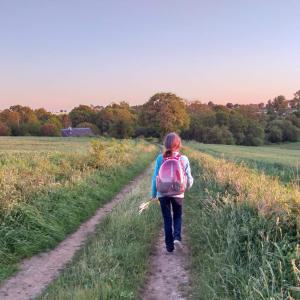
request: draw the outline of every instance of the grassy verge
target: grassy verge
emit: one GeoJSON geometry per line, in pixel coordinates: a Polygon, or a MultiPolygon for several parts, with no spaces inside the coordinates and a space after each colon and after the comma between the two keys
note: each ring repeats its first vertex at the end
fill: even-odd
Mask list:
{"type": "MultiPolygon", "coordinates": [[[[127,183],[145,168],[152,161],[157,150],[154,146],[149,146],[147,151],[147,146],[143,148],[146,152],[137,154],[135,151],[128,149],[128,160],[126,162],[111,162],[115,165],[108,168],[104,168],[95,166],[94,172],[87,172],[88,176],[83,176],[71,183],[61,186],[55,186],[51,185],[26,196],[23,201],[16,202],[13,209],[0,215],[0,281],[6,278],[14,272],[17,268],[17,264],[22,258],[31,256],[43,250],[53,247],[59,242],[64,239],[67,234],[71,232],[83,221],[93,214],[96,209],[108,201],[127,183]]],[[[103,151],[101,149],[95,154],[99,153],[99,157],[97,161],[106,157],[102,155],[103,151]]],[[[140,149],[137,145],[131,149],[140,149]]],[[[107,158],[106,163],[110,163],[107,158]]]]}
{"type": "MultiPolygon", "coordinates": [[[[297,222],[298,209],[294,204],[300,199],[293,199],[285,187],[272,182],[270,178],[262,182],[260,176],[264,176],[231,163],[211,158],[204,154],[200,154],[193,151],[189,153],[196,184],[187,196],[185,211],[186,229],[190,246],[190,259],[193,299],[300,299],[300,255],[297,237],[297,222]],[[268,190],[272,192],[276,188],[281,190],[283,197],[290,197],[290,202],[288,206],[282,205],[285,201],[277,205],[273,202],[264,206],[265,197],[268,190]],[[259,189],[258,185],[268,184],[263,189],[259,189]],[[251,180],[256,176],[256,188],[251,180]]],[[[280,202],[275,190],[274,196],[276,201],[280,202]]]]}
{"type": "Polygon", "coordinates": [[[146,212],[142,215],[138,215],[138,205],[149,197],[150,171],[135,190],[128,194],[124,201],[117,206],[110,215],[108,215],[98,227],[97,231],[84,248],[79,252],[70,265],[54,283],[50,285],[41,298],[44,299],[137,299],[144,282],[150,253],[153,247],[153,243],[161,226],[161,218],[158,205],[153,206],[146,212]]]}
{"type": "Polygon", "coordinates": [[[284,144],[280,147],[274,146],[268,146],[254,147],[244,146],[222,145],[213,145],[190,142],[187,144],[194,149],[204,152],[218,158],[224,158],[239,164],[244,164],[248,167],[263,172],[269,176],[278,177],[281,181],[286,183],[294,181],[299,183],[300,150],[299,152],[296,147],[284,148],[284,144]]]}

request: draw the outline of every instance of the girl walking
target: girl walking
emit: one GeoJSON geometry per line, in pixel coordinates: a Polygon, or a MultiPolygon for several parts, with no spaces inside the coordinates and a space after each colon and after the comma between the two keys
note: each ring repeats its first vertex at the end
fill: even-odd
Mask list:
{"type": "Polygon", "coordinates": [[[193,178],[191,174],[191,170],[188,158],[184,155],[180,155],[181,139],[175,132],[167,134],[164,140],[165,151],[157,157],[154,171],[152,179],[152,198],[159,198],[161,210],[164,222],[165,241],[167,252],[169,253],[173,252],[174,248],[181,249],[181,236],[182,214],[182,209],[185,189],[191,187],[193,183],[193,178]]]}

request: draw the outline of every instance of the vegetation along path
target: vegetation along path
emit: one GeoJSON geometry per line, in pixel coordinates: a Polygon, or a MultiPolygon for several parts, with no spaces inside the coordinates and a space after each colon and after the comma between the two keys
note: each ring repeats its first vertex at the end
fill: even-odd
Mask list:
{"type": "Polygon", "coordinates": [[[70,235],[55,248],[51,251],[34,256],[29,259],[24,260],[20,268],[21,270],[14,276],[5,281],[0,287],[0,299],[11,299],[15,300],[22,299],[31,299],[36,297],[45,289],[47,285],[57,277],[59,273],[73,257],[75,253],[87,239],[89,235],[95,231],[97,225],[117,204],[123,200],[124,196],[130,192],[146,175],[147,170],[146,170],[125,187],[114,197],[112,201],[97,210],[94,216],[82,224],[77,231],[70,235]]]}

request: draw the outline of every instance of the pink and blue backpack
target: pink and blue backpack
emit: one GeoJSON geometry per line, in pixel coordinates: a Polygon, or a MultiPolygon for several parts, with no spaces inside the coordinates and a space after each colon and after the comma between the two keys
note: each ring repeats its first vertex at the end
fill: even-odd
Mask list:
{"type": "Polygon", "coordinates": [[[156,186],[157,190],[161,195],[166,196],[175,196],[184,193],[187,185],[187,178],[185,170],[183,164],[181,160],[181,156],[179,153],[178,155],[164,158],[160,167],[158,175],[156,178],[156,186]]]}

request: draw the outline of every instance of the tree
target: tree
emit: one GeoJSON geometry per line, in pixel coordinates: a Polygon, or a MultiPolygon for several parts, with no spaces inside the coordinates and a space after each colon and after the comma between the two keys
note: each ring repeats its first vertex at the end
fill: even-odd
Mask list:
{"type": "Polygon", "coordinates": [[[272,143],[278,143],[282,142],[282,137],[283,133],[281,128],[278,126],[274,124],[275,125],[270,125],[268,129],[267,130],[267,140],[272,143]]]}
{"type": "Polygon", "coordinates": [[[72,126],[72,123],[70,118],[69,115],[65,114],[62,114],[58,116],[62,125],[63,128],[67,128],[72,126]]]}
{"type": "Polygon", "coordinates": [[[281,138],[280,142],[295,142],[299,140],[300,136],[300,129],[295,126],[288,120],[275,120],[271,122],[267,126],[266,130],[268,139],[270,142],[277,142],[277,139],[273,136],[275,136],[274,131],[279,135],[278,131],[280,131],[275,127],[280,128],[281,132],[281,138]]]}
{"type": "Polygon", "coordinates": [[[0,136],[9,136],[11,133],[11,131],[9,127],[4,123],[0,121],[0,136]]]}
{"type": "Polygon", "coordinates": [[[208,130],[216,124],[216,114],[211,107],[198,101],[192,101],[187,106],[187,112],[189,116],[190,120],[190,125],[188,129],[182,132],[182,137],[188,139],[193,139],[200,142],[206,142],[207,138],[207,134],[208,130]]]}
{"type": "Polygon", "coordinates": [[[10,109],[11,111],[19,113],[20,118],[20,122],[23,123],[34,123],[38,121],[38,119],[34,112],[30,107],[18,105],[14,105],[16,106],[11,106],[10,109]]]}
{"type": "Polygon", "coordinates": [[[130,108],[129,104],[125,102],[120,102],[119,104],[114,103],[108,106],[101,110],[96,121],[96,122],[102,133],[106,133],[114,137],[119,138],[127,138],[133,136],[135,132],[136,122],[137,118],[135,114],[130,108]]]}
{"type": "Polygon", "coordinates": [[[45,123],[45,124],[41,126],[41,135],[44,136],[60,136],[60,132],[59,128],[56,127],[55,124],[51,123],[45,123]]]}
{"type": "Polygon", "coordinates": [[[249,119],[248,122],[245,132],[245,136],[243,144],[245,145],[252,146],[258,146],[263,144],[264,142],[265,132],[264,134],[264,129],[257,121],[249,119]]]}
{"type": "Polygon", "coordinates": [[[216,112],[216,123],[220,126],[227,126],[229,123],[229,113],[226,111],[224,111],[220,110],[216,112]]]}
{"type": "Polygon", "coordinates": [[[220,127],[216,125],[212,128],[209,129],[207,136],[207,141],[208,143],[217,144],[234,144],[234,139],[232,134],[225,125],[220,127]]]}
{"type": "Polygon", "coordinates": [[[294,109],[300,110],[300,90],[298,91],[294,94],[294,98],[289,102],[291,103],[289,103],[291,108],[294,109]]]}
{"type": "Polygon", "coordinates": [[[244,105],[239,105],[239,106],[236,111],[246,118],[255,119],[260,120],[262,116],[261,111],[261,105],[259,104],[248,104],[246,105],[242,104],[244,105]]]}
{"type": "Polygon", "coordinates": [[[285,119],[286,120],[290,121],[293,125],[299,128],[300,128],[300,117],[297,117],[297,113],[295,113],[297,112],[293,113],[287,116],[285,119]]]}
{"type": "Polygon", "coordinates": [[[69,114],[72,124],[73,127],[75,127],[80,123],[85,122],[94,123],[97,115],[97,111],[96,111],[92,108],[90,106],[84,105],[79,105],[79,106],[74,108],[69,114]]]}
{"type": "Polygon", "coordinates": [[[230,102],[229,101],[226,105],[227,108],[229,109],[233,109],[234,108],[234,104],[230,102]]]}
{"type": "Polygon", "coordinates": [[[274,113],[280,116],[284,115],[287,111],[288,107],[288,102],[285,98],[285,97],[281,95],[279,96],[274,98],[273,101],[269,100],[267,105],[266,106],[267,109],[269,114],[274,114],[274,113]]]}
{"type": "Polygon", "coordinates": [[[183,130],[188,128],[190,123],[190,119],[186,109],[186,105],[184,101],[180,98],[174,94],[170,93],[158,93],[151,97],[149,101],[143,105],[142,111],[140,115],[140,124],[145,127],[152,128],[157,132],[159,136],[163,136],[169,132],[175,131],[180,133],[183,130]]]}
{"type": "Polygon", "coordinates": [[[244,143],[245,137],[245,133],[247,126],[247,119],[237,112],[236,111],[230,115],[229,124],[229,129],[233,135],[235,142],[235,144],[241,145],[244,143]]]}
{"type": "Polygon", "coordinates": [[[300,130],[289,121],[287,120],[283,120],[285,121],[282,121],[283,126],[282,128],[283,134],[282,138],[283,142],[295,142],[299,140],[300,134],[300,130]]]}
{"type": "Polygon", "coordinates": [[[39,120],[43,122],[46,122],[51,117],[51,113],[46,111],[44,108],[39,108],[34,111],[35,114],[38,119],[39,120]]]}
{"type": "Polygon", "coordinates": [[[21,117],[19,113],[15,111],[11,111],[10,109],[4,109],[0,114],[0,121],[10,128],[12,136],[13,135],[18,135],[20,123],[21,121],[21,117]]]}

